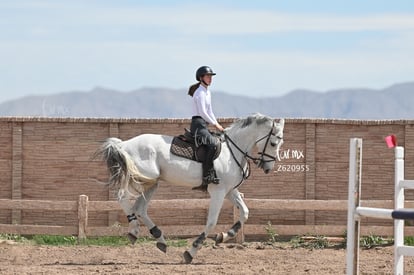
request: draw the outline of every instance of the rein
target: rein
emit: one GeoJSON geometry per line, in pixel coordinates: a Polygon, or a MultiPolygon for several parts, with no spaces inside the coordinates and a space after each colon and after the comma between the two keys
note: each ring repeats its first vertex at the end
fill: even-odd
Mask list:
{"type": "Polygon", "coordinates": [[[234,187],[234,189],[240,186],[244,180],[250,176],[250,159],[261,168],[265,162],[275,161],[276,157],[270,155],[265,152],[271,136],[274,135],[273,131],[275,124],[274,120],[272,126],[270,133],[255,141],[255,144],[266,138],[266,142],[262,152],[259,152],[260,157],[254,157],[243,151],[225,132],[224,134],[225,140],[228,147],[233,158],[242,172],[242,178],[240,182],[234,187]],[[241,153],[243,154],[243,158],[246,160],[247,166],[246,172],[243,168],[242,165],[235,156],[233,151],[229,145],[229,142],[241,153]],[[266,161],[264,158],[265,156],[271,159],[266,161]]]}

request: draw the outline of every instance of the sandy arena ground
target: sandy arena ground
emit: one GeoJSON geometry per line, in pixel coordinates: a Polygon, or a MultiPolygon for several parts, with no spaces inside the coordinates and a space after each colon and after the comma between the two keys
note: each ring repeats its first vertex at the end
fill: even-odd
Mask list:
{"type": "MultiPolygon", "coordinates": [[[[345,274],[346,250],[342,248],[311,249],[305,248],[293,248],[289,243],[276,243],[272,246],[256,242],[247,243],[243,245],[235,244],[223,244],[217,247],[209,241],[199,252],[192,264],[182,264],[182,254],[186,248],[169,247],[166,255],[162,253],[151,243],[115,247],[103,246],[44,246],[16,243],[9,241],[1,241],[0,246],[0,274],[126,274],[284,274],[345,274]]],[[[360,264],[360,274],[393,274],[393,246],[368,249],[361,249],[360,264]]],[[[414,258],[405,257],[405,274],[414,274],[414,258]]]]}

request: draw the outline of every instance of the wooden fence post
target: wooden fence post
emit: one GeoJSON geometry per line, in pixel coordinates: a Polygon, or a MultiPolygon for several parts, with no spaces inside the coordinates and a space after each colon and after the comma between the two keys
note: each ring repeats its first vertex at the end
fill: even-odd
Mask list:
{"type": "Polygon", "coordinates": [[[86,237],[86,231],[88,220],[88,196],[86,195],[81,195],[79,196],[78,205],[78,239],[85,239],[86,237]]]}

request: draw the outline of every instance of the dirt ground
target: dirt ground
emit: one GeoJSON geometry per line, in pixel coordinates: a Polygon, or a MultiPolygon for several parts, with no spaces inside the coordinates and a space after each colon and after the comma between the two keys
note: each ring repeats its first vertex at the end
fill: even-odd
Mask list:
{"type": "MultiPolygon", "coordinates": [[[[44,246],[16,243],[9,241],[1,241],[0,246],[0,274],[121,274],[253,274],[345,274],[346,250],[342,248],[311,249],[307,248],[295,248],[286,243],[277,243],[272,246],[256,242],[241,244],[223,244],[217,247],[212,243],[208,243],[201,249],[192,264],[182,264],[182,255],[186,248],[172,247],[168,248],[167,254],[162,253],[151,243],[140,244],[117,247],[101,246],[44,246]]],[[[368,249],[361,249],[360,262],[360,274],[393,274],[393,246],[368,249]]],[[[405,274],[414,274],[414,258],[405,256],[405,274]]]]}

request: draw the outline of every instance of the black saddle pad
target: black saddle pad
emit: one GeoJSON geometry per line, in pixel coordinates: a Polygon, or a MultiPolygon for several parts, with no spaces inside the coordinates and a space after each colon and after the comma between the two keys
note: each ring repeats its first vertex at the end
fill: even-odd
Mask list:
{"type": "MultiPolygon", "coordinates": [[[[199,162],[203,162],[205,158],[206,146],[202,145],[197,147],[193,139],[190,138],[186,135],[181,135],[179,136],[175,136],[171,144],[170,151],[172,154],[192,160],[199,162]]],[[[217,136],[216,151],[214,157],[215,160],[219,155],[221,151],[221,140],[217,136]]]]}

